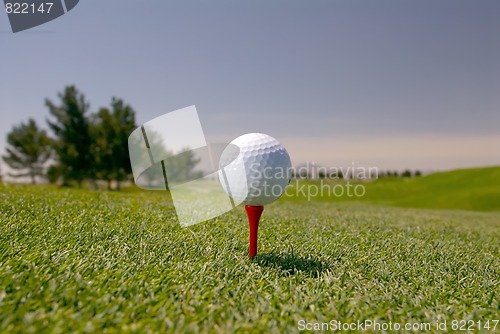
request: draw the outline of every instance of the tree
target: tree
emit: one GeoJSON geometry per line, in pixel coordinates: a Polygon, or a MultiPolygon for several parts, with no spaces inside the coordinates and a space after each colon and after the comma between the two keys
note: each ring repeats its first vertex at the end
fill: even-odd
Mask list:
{"type": "Polygon", "coordinates": [[[404,178],[411,178],[412,176],[412,174],[410,170],[408,169],[407,169],[400,175],[404,178]]]}
{"type": "Polygon", "coordinates": [[[50,113],[54,120],[47,120],[49,126],[56,137],[54,148],[57,154],[57,166],[51,169],[56,172],[63,178],[65,186],[70,181],[76,181],[80,186],[82,181],[91,175],[93,160],[90,153],[90,149],[92,142],[89,126],[89,120],[87,116],[89,105],[86,101],[84,95],[80,93],[74,86],[67,86],[63,93],[58,94],[61,103],[58,106],[48,99],[45,101],[50,113]]]}
{"type": "Polygon", "coordinates": [[[128,138],[131,132],[136,128],[135,113],[131,106],[127,105],[120,99],[113,98],[111,104],[111,110],[106,108],[101,108],[95,117],[91,131],[94,141],[92,151],[95,161],[95,176],[108,181],[108,189],[111,189],[111,181],[116,179],[118,191],[120,188],[120,183],[126,179],[132,172],[128,149],[128,138]]]}
{"type": "Polygon", "coordinates": [[[330,172],[328,177],[331,179],[341,179],[343,178],[343,174],[341,170],[340,169],[338,170],[332,171],[330,172]]]}
{"type": "Polygon", "coordinates": [[[416,170],[414,175],[416,176],[414,177],[418,177],[422,176],[422,174],[420,170],[416,170]]]}
{"type": "MultiPolygon", "coordinates": [[[[201,158],[197,157],[195,153],[188,148],[183,148],[179,154],[170,157],[165,160],[167,170],[167,174],[172,178],[169,182],[181,182],[188,181],[200,178],[204,175],[201,171],[195,171],[195,167],[201,162],[201,158]]],[[[167,182],[169,181],[167,178],[167,182]]]]}
{"type": "MultiPolygon", "coordinates": [[[[164,189],[166,182],[161,164],[158,164],[144,171],[139,179],[135,180],[136,184],[141,187],[146,187],[150,189],[164,189]]],[[[145,143],[142,134],[139,136],[131,136],[129,140],[130,156],[132,156],[135,161],[150,161],[149,151],[144,147],[145,143]]],[[[173,154],[164,147],[162,138],[160,133],[153,131],[148,131],[147,137],[150,147],[155,147],[159,156],[164,157],[171,157],[173,154]]]]}
{"type": "MultiPolygon", "coordinates": [[[[142,173],[140,177],[135,181],[138,186],[152,189],[164,189],[182,183],[203,177],[203,171],[195,169],[201,161],[204,150],[203,148],[193,150],[186,146],[178,152],[174,152],[167,147],[160,133],[150,129],[147,133],[147,139],[150,147],[154,147],[155,157],[162,160],[157,162],[142,173]]],[[[149,166],[150,154],[144,145],[144,140],[142,136],[132,136],[129,143],[132,150],[130,153],[135,161],[147,161],[149,166]]]]}
{"type": "Polygon", "coordinates": [[[308,170],[306,169],[300,168],[299,173],[299,178],[302,179],[306,179],[310,178],[310,174],[308,170]]]}
{"type": "Polygon", "coordinates": [[[45,171],[45,166],[51,155],[51,141],[45,130],[40,130],[34,119],[29,119],[28,123],[22,123],[18,126],[15,126],[7,136],[7,155],[2,157],[5,162],[13,169],[19,171],[19,173],[10,175],[14,177],[30,177],[33,184],[36,184],[36,176],[43,176],[45,171]]]}

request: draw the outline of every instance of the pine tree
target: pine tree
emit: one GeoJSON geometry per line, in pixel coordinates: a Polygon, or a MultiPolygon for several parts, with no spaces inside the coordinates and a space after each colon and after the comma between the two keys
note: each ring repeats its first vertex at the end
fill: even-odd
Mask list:
{"type": "Polygon", "coordinates": [[[96,163],[95,166],[97,170],[95,171],[96,177],[108,181],[108,189],[111,189],[111,181],[116,179],[118,191],[120,188],[120,183],[126,179],[132,172],[129,155],[128,146],[128,138],[130,134],[136,127],[135,112],[131,106],[127,105],[120,99],[113,98],[111,104],[111,110],[107,108],[102,108],[95,117],[93,127],[91,131],[94,141],[92,152],[96,163]]]}
{"type": "Polygon", "coordinates": [[[84,97],[74,86],[67,86],[63,93],[58,94],[60,102],[58,105],[46,98],[46,104],[53,119],[47,121],[57,140],[55,141],[54,148],[57,154],[57,165],[50,171],[55,171],[62,177],[66,186],[69,181],[76,181],[80,186],[82,181],[90,176],[93,165],[93,160],[90,153],[90,149],[92,142],[87,114],[89,106],[84,97]]]}
{"type": "Polygon", "coordinates": [[[14,127],[7,137],[7,155],[2,157],[9,167],[19,172],[10,175],[14,177],[30,177],[33,184],[36,184],[36,176],[43,176],[45,172],[45,167],[47,162],[51,156],[51,141],[45,130],[40,130],[34,119],[29,119],[27,123],[22,123],[18,126],[14,127]]]}

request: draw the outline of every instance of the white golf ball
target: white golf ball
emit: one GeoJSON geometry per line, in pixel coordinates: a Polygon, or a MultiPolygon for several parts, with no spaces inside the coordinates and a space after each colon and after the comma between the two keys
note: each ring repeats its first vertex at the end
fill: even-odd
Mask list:
{"type": "Polygon", "coordinates": [[[288,152],[277,140],[270,136],[259,133],[250,133],[241,136],[233,140],[223,152],[220,159],[219,170],[219,179],[224,190],[233,200],[237,204],[243,204],[255,206],[260,206],[268,204],[279,198],[285,191],[291,177],[291,161],[288,152]]]}

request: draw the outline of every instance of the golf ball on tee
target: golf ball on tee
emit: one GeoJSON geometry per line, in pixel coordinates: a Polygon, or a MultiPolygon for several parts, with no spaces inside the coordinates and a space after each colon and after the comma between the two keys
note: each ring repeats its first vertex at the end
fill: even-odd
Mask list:
{"type": "Polygon", "coordinates": [[[255,206],[260,206],[268,204],[279,198],[285,191],[291,177],[291,161],[288,152],[277,140],[270,136],[259,133],[250,133],[241,136],[233,140],[226,148],[223,152],[220,159],[219,179],[224,190],[233,200],[237,204],[243,204],[255,206]]]}

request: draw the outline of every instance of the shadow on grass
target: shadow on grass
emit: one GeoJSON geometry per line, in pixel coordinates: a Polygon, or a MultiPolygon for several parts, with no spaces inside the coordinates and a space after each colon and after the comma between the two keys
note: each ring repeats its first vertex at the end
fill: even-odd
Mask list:
{"type": "Polygon", "coordinates": [[[252,260],[262,266],[280,269],[284,275],[293,275],[301,272],[313,277],[318,277],[322,273],[331,268],[325,263],[319,260],[312,258],[307,258],[299,257],[293,254],[277,254],[270,252],[272,253],[259,254],[252,260]]]}

